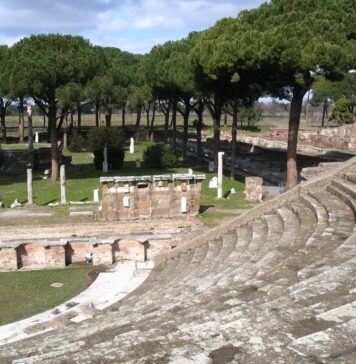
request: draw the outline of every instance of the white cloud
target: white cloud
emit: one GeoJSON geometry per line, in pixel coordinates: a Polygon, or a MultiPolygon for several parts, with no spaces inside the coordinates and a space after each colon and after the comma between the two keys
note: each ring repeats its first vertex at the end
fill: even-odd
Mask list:
{"type": "Polygon", "coordinates": [[[10,44],[24,36],[41,33],[61,33],[78,34],[90,39],[93,43],[108,46],[117,46],[123,49],[134,52],[146,52],[155,44],[184,37],[191,31],[204,29],[210,26],[219,19],[226,16],[236,16],[240,10],[257,6],[264,0],[219,0],[163,0],[44,0],[0,0],[0,12],[1,16],[0,29],[0,42],[10,44]]]}

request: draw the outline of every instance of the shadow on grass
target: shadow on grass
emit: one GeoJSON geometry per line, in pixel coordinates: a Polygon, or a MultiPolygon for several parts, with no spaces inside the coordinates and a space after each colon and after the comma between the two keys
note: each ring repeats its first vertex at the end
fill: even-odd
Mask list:
{"type": "Polygon", "coordinates": [[[200,215],[201,214],[207,211],[211,208],[215,207],[215,205],[201,205],[199,211],[200,215]]]}

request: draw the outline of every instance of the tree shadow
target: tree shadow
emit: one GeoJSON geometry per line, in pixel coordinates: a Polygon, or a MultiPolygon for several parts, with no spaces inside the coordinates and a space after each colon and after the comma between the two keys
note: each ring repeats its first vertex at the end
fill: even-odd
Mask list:
{"type": "Polygon", "coordinates": [[[201,214],[207,211],[211,208],[216,207],[213,205],[200,205],[199,213],[201,213],[201,214]]]}

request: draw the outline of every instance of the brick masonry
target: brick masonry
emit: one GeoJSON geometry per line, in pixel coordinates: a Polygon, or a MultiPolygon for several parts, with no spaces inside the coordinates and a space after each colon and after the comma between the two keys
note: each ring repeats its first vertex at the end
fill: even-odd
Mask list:
{"type": "Polygon", "coordinates": [[[23,268],[27,269],[62,268],[70,264],[85,262],[85,253],[92,253],[92,265],[109,265],[121,260],[133,260],[142,262],[147,260],[147,249],[149,245],[148,241],[140,241],[132,239],[120,239],[109,241],[92,241],[88,240],[74,241],[64,242],[60,241],[56,242],[54,241],[49,244],[41,242],[33,242],[9,245],[2,243],[0,245],[0,271],[11,271],[23,268]]]}
{"type": "Polygon", "coordinates": [[[199,213],[201,192],[201,181],[205,179],[205,175],[166,175],[162,176],[121,177],[100,178],[103,186],[102,218],[107,221],[123,220],[144,219],[162,217],[191,216],[195,216],[199,213]]]}

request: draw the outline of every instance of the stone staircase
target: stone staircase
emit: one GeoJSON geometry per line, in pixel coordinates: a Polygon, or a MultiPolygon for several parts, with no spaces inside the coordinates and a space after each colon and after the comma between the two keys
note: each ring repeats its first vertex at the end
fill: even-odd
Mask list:
{"type": "Polygon", "coordinates": [[[286,193],[253,209],[231,221],[211,230],[158,258],[155,267],[145,283],[121,301],[102,312],[98,312],[94,318],[78,324],[72,324],[53,332],[10,345],[0,346],[0,362],[31,363],[110,363],[321,363],[356,363],[356,230],[355,223],[356,201],[356,157],[326,175],[313,179],[286,193]]]}

